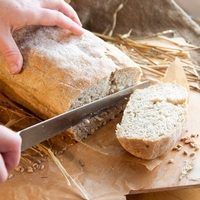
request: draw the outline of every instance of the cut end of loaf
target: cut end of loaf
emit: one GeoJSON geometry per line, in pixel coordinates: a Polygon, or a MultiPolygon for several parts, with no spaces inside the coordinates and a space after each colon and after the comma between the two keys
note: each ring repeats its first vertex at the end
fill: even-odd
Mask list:
{"type": "MultiPolygon", "coordinates": [[[[74,102],[71,107],[71,109],[76,108],[83,105],[104,97],[107,95],[111,94],[136,84],[140,79],[142,74],[140,68],[136,67],[132,68],[127,68],[119,70],[116,71],[112,73],[109,79],[106,78],[101,81],[97,84],[90,88],[84,91],[81,94],[74,102]]],[[[72,128],[71,129],[72,133],[74,134],[77,139],[85,139],[88,135],[92,134],[101,127],[103,126],[109,121],[117,116],[124,110],[125,106],[126,100],[123,100],[120,102],[115,106],[101,113],[100,113],[95,117],[91,117],[86,120],[83,121],[72,128]]]]}
{"type": "Polygon", "coordinates": [[[116,135],[123,147],[135,156],[146,159],[150,159],[154,158],[163,154],[171,148],[180,136],[181,134],[182,127],[185,121],[186,115],[186,104],[188,97],[186,89],[181,86],[171,83],[161,83],[149,87],[142,90],[138,90],[133,94],[132,94],[125,110],[121,124],[117,125],[116,135]]]}

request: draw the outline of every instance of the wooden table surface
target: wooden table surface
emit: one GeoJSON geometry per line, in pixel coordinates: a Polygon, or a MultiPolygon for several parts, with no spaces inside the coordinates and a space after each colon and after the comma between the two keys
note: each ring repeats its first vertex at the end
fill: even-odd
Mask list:
{"type": "Polygon", "coordinates": [[[200,188],[198,189],[186,189],[170,191],[160,192],[144,194],[133,195],[129,195],[127,196],[127,200],[200,200],[200,188]]]}

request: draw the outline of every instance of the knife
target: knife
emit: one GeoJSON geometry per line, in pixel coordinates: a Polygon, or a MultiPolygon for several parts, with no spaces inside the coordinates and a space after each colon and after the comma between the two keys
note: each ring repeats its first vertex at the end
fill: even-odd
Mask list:
{"type": "Polygon", "coordinates": [[[114,105],[118,102],[132,93],[137,89],[142,89],[149,86],[152,83],[149,81],[145,81],[138,84],[110,95],[107,96],[103,98],[92,102],[85,105],[69,111],[44,121],[24,129],[18,132],[20,135],[22,139],[22,145],[21,150],[23,151],[44,141],[57,135],[67,129],[75,125],[85,118],[89,116],[93,116],[98,112],[110,107],[114,105]]]}

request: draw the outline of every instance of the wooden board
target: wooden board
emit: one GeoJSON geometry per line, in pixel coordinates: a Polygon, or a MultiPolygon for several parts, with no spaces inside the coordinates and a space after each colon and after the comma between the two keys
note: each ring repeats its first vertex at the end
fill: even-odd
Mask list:
{"type": "Polygon", "coordinates": [[[182,189],[180,190],[166,191],[162,192],[158,192],[145,194],[129,195],[127,196],[127,200],[199,200],[200,198],[200,189],[182,189]]]}
{"type": "MultiPolygon", "coordinates": [[[[170,152],[152,172],[148,170],[122,148],[115,137],[114,133],[116,124],[120,119],[111,122],[104,127],[88,139],[86,143],[97,150],[94,150],[80,143],[72,146],[62,155],[59,158],[65,168],[70,175],[83,186],[90,199],[124,199],[124,195],[132,191],[132,193],[142,193],[149,192],[153,190],[162,190],[177,189],[181,187],[187,188],[200,186],[200,151],[196,152],[198,154],[193,158],[183,155],[183,149],[188,150],[189,153],[193,151],[185,145],[180,152],[170,152]],[[193,159],[194,167],[188,176],[179,181],[180,174],[186,160],[190,160],[193,159]],[[169,159],[174,158],[174,164],[168,164],[169,159]]],[[[16,199],[47,199],[51,200],[58,199],[81,199],[80,195],[78,195],[74,185],[69,186],[64,178],[53,162],[50,159],[46,164],[44,170],[31,173],[15,173],[13,178],[0,187],[0,196],[7,200],[16,199]]],[[[189,135],[194,133],[196,134],[200,132],[200,121],[199,117],[200,109],[199,103],[200,101],[200,95],[197,93],[191,93],[187,129],[189,135]]],[[[198,142],[200,145],[200,137],[198,137],[198,142]]]]}

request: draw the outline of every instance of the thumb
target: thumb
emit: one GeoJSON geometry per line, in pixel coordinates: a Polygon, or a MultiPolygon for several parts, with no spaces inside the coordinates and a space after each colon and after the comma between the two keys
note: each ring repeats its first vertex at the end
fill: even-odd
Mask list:
{"type": "Polygon", "coordinates": [[[0,52],[6,61],[8,65],[8,70],[9,70],[11,74],[15,74],[20,72],[22,67],[23,61],[22,55],[21,54],[14,40],[10,31],[4,32],[6,31],[4,31],[0,33],[0,52]]]}

